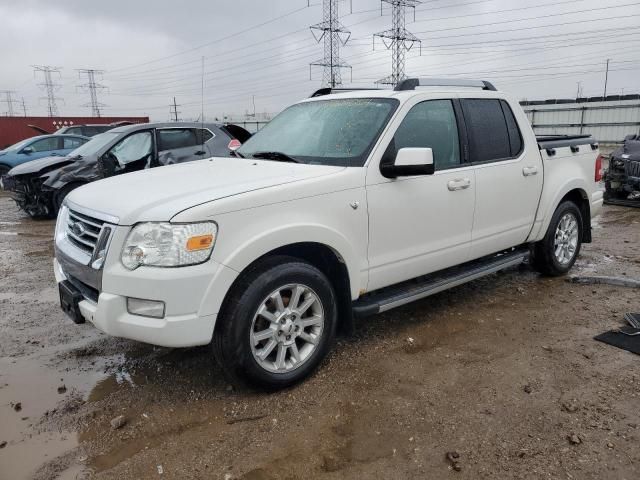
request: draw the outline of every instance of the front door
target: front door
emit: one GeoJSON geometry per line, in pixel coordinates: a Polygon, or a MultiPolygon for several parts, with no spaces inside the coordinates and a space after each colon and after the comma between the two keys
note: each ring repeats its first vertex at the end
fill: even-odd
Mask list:
{"type": "Polygon", "coordinates": [[[367,198],[369,214],[369,291],[465,262],[469,257],[475,198],[475,181],[473,167],[463,160],[458,119],[452,99],[420,101],[412,106],[400,124],[386,150],[381,162],[393,162],[398,149],[405,147],[427,147],[433,149],[435,173],[431,175],[387,179],[380,174],[379,165],[370,165],[367,176],[367,198]]]}

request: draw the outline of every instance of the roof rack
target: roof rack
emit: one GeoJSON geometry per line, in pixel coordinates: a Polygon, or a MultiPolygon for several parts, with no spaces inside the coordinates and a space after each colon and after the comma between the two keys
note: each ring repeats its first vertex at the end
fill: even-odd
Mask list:
{"type": "Polygon", "coordinates": [[[459,79],[426,78],[425,78],[410,78],[400,81],[393,90],[398,91],[415,90],[416,87],[421,86],[447,86],[470,87],[476,87],[484,90],[497,91],[497,90],[490,82],[481,80],[459,79]]]}
{"type": "Polygon", "coordinates": [[[338,88],[326,87],[316,90],[310,97],[310,98],[328,95],[334,93],[347,92],[356,91],[377,90],[381,90],[378,88],[338,88]]]}

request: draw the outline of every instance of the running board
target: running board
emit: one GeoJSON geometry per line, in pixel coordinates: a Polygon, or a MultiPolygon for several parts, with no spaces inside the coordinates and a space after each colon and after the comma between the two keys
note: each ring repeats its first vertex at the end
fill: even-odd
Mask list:
{"type": "Polygon", "coordinates": [[[444,270],[372,292],[357,300],[353,304],[354,317],[362,317],[384,312],[474,280],[507,268],[519,265],[529,256],[529,250],[526,246],[518,249],[486,257],[444,270]]]}

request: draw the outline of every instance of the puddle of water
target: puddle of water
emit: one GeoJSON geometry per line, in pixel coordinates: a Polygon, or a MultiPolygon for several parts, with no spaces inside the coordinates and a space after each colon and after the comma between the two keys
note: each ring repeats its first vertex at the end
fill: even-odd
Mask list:
{"type": "Polygon", "coordinates": [[[69,394],[75,390],[79,392],[86,392],[105,375],[101,371],[85,372],[79,375],[62,372],[44,365],[40,359],[35,357],[23,357],[18,360],[9,358],[0,358],[0,421],[2,425],[0,432],[0,441],[8,442],[5,448],[0,450],[0,461],[3,478],[12,479],[28,478],[40,465],[70,450],[78,445],[76,432],[56,431],[42,431],[38,426],[39,421],[46,412],[58,407],[61,402],[69,398],[69,394]],[[63,383],[67,390],[64,394],[58,394],[58,389],[63,383]],[[17,402],[21,402],[21,411],[16,411],[14,407],[17,402]]]}

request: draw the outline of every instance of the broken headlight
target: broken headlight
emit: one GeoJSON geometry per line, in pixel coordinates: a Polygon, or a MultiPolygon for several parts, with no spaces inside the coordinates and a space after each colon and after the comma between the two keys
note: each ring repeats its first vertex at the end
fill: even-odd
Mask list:
{"type": "Polygon", "coordinates": [[[133,227],[126,240],[121,255],[121,261],[126,268],[133,270],[142,265],[160,267],[175,267],[193,265],[205,262],[209,259],[214,246],[217,233],[217,225],[213,222],[207,222],[183,224],[157,223],[148,222],[139,224],[133,227]]]}

